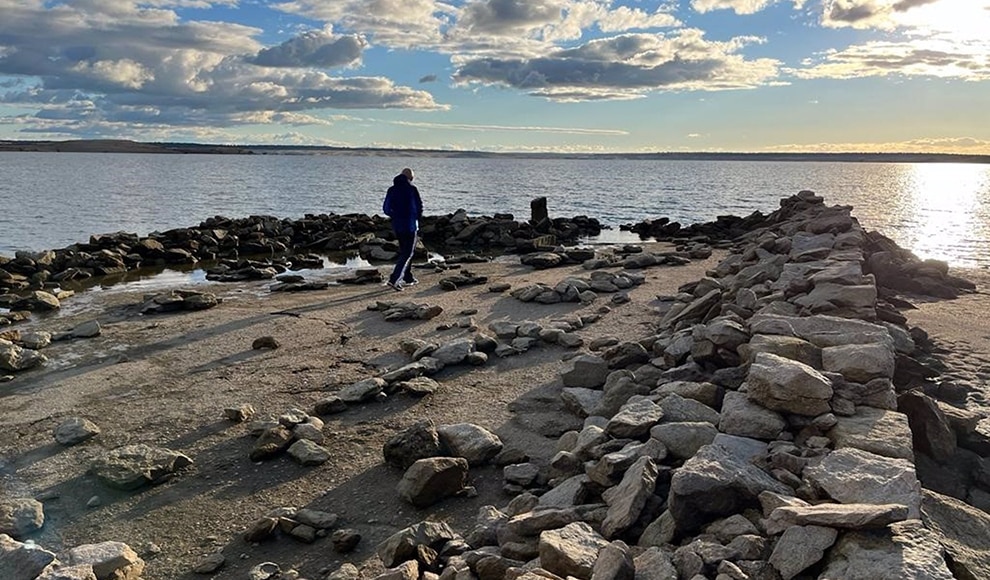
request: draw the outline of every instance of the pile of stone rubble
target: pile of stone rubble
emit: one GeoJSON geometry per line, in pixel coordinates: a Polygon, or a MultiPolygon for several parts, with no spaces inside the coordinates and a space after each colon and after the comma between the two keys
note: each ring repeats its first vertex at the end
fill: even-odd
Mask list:
{"type": "MultiPolygon", "coordinates": [[[[947,275],[947,269],[877,245],[845,207],[828,207],[812,192],[802,192],[734,239],[735,251],[706,277],[670,299],[653,335],[611,347],[641,356],[604,358],[592,353],[571,358],[561,377],[566,406],[584,418],[583,430],[564,433],[548,466],[523,461],[504,467],[506,490],[517,495],[506,506],[481,508],[474,529],[458,531],[429,519],[400,531],[377,549],[389,571],[378,578],[467,579],[713,579],[722,580],[816,578],[906,579],[990,578],[990,515],[965,503],[990,489],[989,439],[975,430],[978,417],[934,397],[938,391],[924,381],[923,331],[905,326],[903,316],[881,296],[877,280],[893,281],[890,272],[922,271],[938,286],[965,292],[971,285],[947,275]],[[915,463],[959,464],[970,466],[953,498],[924,488],[915,463]]],[[[450,459],[437,473],[455,470],[459,483],[468,465],[450,459]]],[[[422,457],[408,469],[426,468],[438,457],[422,457]]],[[[408,462],[415,446],[402,453],[408,462]]],[[[343,567],[335,578],[349,577],[343,567]]]]}

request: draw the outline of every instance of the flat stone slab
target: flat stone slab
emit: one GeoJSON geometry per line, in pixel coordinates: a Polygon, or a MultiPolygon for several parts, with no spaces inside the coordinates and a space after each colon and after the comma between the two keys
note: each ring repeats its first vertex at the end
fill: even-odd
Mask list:
{"type": "Polygon", "coordinates": [[[908,518],[915,519],[920,517],[921,485],[917,478],[914,466],[909,460],[886,457],[847,447],[828,454],[819,464],[807,467],[804,472],[805,478],[823,490],[834,500],[840,503],[851,504],[863,503],[882,504],[898,503],[909,507],[908,518]]]}
{"type": "Polygon", "coordinates": [[[913,520],[893,524],[884,532],[851,532],[842,536],[829,552],[829,561],[819,578],[831,578],[847,580],[954,580],[946,564],[939,541],[935,533],[925,528],[921,521],[913,520]]]}
{"type": "Polygon", "coordinates": [[[907,459],[913,462],[912,435],[907,416],[899,412],[867,407],[857,407],[855,415],[850,417],[837,417],[837,423],[826,435],[832,440],[835,449],[850,448],[858,449],[886,457],[907,459]]]}
{"type": "Polygon", "coordinates": [[[192,458],[166,448],[157,448],[142,444],[122,446],[113,450],[95,461],[90,471],[107,485],[124,490],[132,490],[148,484],[154,485],[163,482],[180,470],[193,464],[192,458]]]}
{"type": "Polygon", "coordinates": [[[893,340],[885,327],[859,320],[823,315],[804,317],[785,316],[770,314],[757,314],[750,319],[750,330],[752,334],[767,334],[799,337],[821,348],[851,344],[869,344],[884,342],[892,344],[893,340]]]}
{"type": "Polygon", "coordinates": [[[831,503],[806,506],[784,506],[774,509],[765,523],[768,534],[773,535],[793,526],[806,526],[811,525],[847,529],[866,529],[883,528],[890,524],[907,518],[908,510],[907,506],[896,504],[838,504],[831,503]]]}

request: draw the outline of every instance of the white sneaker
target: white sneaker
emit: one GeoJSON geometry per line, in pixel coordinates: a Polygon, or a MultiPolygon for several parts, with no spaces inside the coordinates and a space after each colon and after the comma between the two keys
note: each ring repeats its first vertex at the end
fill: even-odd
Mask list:
{"type": "Polygon", "coordinates": [[[403,290],[403,286],[402,282],[394,282],[388,281],[385,285],[389,287],[398,292],[403,290]]]}

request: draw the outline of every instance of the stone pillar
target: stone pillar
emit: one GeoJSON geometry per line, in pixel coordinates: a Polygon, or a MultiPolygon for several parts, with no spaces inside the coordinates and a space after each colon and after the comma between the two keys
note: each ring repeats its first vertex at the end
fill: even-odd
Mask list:
{"type": "Polygon", "coordinates": [[[538,224],[548,219],[547,198],[545,197],[539,197],[531,200],[531,224],[538,224]]]}

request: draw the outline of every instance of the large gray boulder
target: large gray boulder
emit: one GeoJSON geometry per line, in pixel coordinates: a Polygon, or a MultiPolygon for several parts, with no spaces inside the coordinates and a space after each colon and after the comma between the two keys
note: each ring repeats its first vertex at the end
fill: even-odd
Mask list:
{"type": "Polygon", "coordinates": [[[822,369],[822,349],[806,340],[792,336],[787,336],[767,334],[758,334],[753,336],[748,343],[740,348],[740,354],[750,363],[758,352],[765,352],[801,362],[817,369],[822,369]]]}
{"type": "Polygon", "coordinates": [[[649,393],[650,387],[635,382],[633,373],[627,370],[617,370],[610,373],[605,380],[604,388],[604,394],[598,406],[594,409],[592,414],[608,418],[614,416],[625,403],[634,395],[644,395],[649,393]]]}
{"type": "Polygon", "coordinates": [[[796,232],[791,238],[791,247],[789,257],[796,262],[806,261],[810,259],[827,257],[831,251],[835,243],[835,235],[830,233],[814,234],[806,232],[796,232]]]}
{"type": "Polygon", "coordinates": [[[663,398],[659,404],[663,412],[663,422],[708,422],[716,426],[719,422],[719,413],[714,409],[696,400],[684,397],[675,393],[671,393],[663,398]]]}
{"type": "Polygon", "coordinates": [[[110,487],[126,490],[135,489],[149,484],[153,485],[161,483],[174,476],[177,472],[193,463],[192,459],[181,453],[165,448],[152,447],[144,444],[136,444],[116,448],[96,460],[89,471],[110,487]]]}
{"type": "Polygon", "coordinates": [[[634,558],[634,564],[636,573],[635,580],[678,580],[678,575],[677,570],[673,563],[669,554],[658,547],[651,547],[634,558]]]}
{"type": "Polygon", "coordinates": [[[677,394],[685,398],[693,399],[710,407],[716,409],[721,406],[724,395],[724,388],[709,382],[679,381],[673,381],[659,384],[651,393],[660,398],[665,397],[670,394],[677,394]]]}
{"type": "Polygon", "coordinates": [[[851,532],[843,535],[830,551],[827,564],[818,578],[832,578],[846,580],[953,580],[953,576],[947,567],[937,535],[924,527],[921,521],[911,520],[893,524],[881,532],[851,532]]]}
{"type": "Polygon", "coordinates": [[[719,434],[718,430],[713,424],[706,422],[680,422],[678,423],[664,423],[653,427],[650,431],[651,437],[664,445],[674,457],[685,459],[693,457],[702,447],[711,443],[719,434]]]}
{"type": "Polygon", "coordinates": [[[990,515],[963,502],[928,490],[924,490],[921,509],[922,519],[926,527],[935,532],[941,544],[949,556],[948,566],[957,580],[978,580],[990,578],[990,515]]]}
{"type": "Polygon", "coordinates": [[[384,566],[388,568],[396,566],[404,561],[414,559],[420,546],[424,546],[438,551],[449,541],[458,537],[447,523],[441,522],[424,521],[403,529],[389,537],[377,547],[376,551],[384,566]]]}
{"type": "Polygon", "coordinates": [[[771,410],[808,416],[815,416],[831,411],[829,401],[833,394],[832,383],[829,379],[808,365],[768,353],[758,353],[755,357],[746,380],[750,399],[771,410]]]}
{"type": "Polygon", "coordinates": [[[469,354],[475,350],[474,340],[470,338],[465,338],[443,344],[435,351],[430,355],[434,358],[438,359],[446,366],[450,366],[459,364],[465,361],[469,354]]]}
{"type": "Polygon", "coordinates": [[[787,422],[781,414],[766,408],[750,400],[746,393],[730,392],[725,394],[718,426],[719,431],[727,434],[764,440],[775,440],[787,426],[787,422]]]}
{"type": "Polygon", "coordinates": [[[603,494],[603,498],[609,507],[606,517],[602,524],[602,534],[609,539],[613,539],[634,524],[639,517],[649,497],[653,494],[659,470],[651,458],[645,456],[638,459],[626,472],[620,484],[607,490],[603,494]]]}
{"type": "Polygon", "coordinates": [[[792,489],[781,483],[757,466],[755,462],[765,459],[767,452],[767,444],[753,439],[721,434],[710,444],[702,448],[680,468],[673,475],[667,506],[681,530],[694,530],[718,518],[741,512],[745,508],[758,506],[758,495],[764,491],[770,491],[783,495],[792,495],[792,489]]]}
{"type": "Polygon", "coordinates": [[[45,518],[43,504],[32,498],[13,498],[9,499],[0,499],[0,534],[6,534],[11,536],[15,539],[20,539],[40,529],[44,524],[45,518]]]}
{"type": "Polygon", "coordinates": [[[859,383],[865,383],[878,378],[892,378],[895,370],[895,352],[892,343],[880,342],[872,344],[846,345],[827,347],[822,350],[822,362],[824,371],[840,373],[847,380],[859,383]]]}
{"type": "Polygon", "coordinates": [[[622,407],[617,414],[610,419],[605,429],[608,434],[616,438],[631,438],[636,439],[649,433],[650,429],[664,417],[664,410],[651,400],[646,398],[631,400],[622,407]]]}
{"type": "Polygon", "coordinates": [[[948,418],[936,401],[930,397],[919,391],[911,391],[898,396],[898,410],[906,414],[915,448],[940,462],[950,461],[956,451],[957,439],[955,431],[952,427],[948,418]]]}
{"type": "Polygon", "coordinates": [[[780,573],[783,580],[790,580],[808,568],[822,559],[826,550],[832,546],[838,535],[838,531],[829,527],[815,526],[792,526],[785,531],[777,542],[768,562],[780,573]]]}
{"type": "Polygon", "coordinates": [[[602,387],[609,372],[608,363],[601,357],[594,355],[580,355],[571,360],[569,368],[561,374],[564,386],[569,387],[598,388],[602,387]]]}
{"type": "Polygon", "coordinates": [[[603,390],[578,387],[564,387],[561,392],[561,400],[564,405],[569,411],[582,418],[589,417],[601,402],[604,395],[603,390]]]}
{"type": "Polygon", "coordinates": [[[424,420],[414,424],[393,436],[383,445],[383,455],[386,463],[397,468],[406,469],[418,460],[441,455],[442,450],[438,432],[432,420],[424,420]]]}
{"type": "Polygon", "coordinates": [[[756,314],[750,320],[750,330],[753,335],[761,334],[791,336],[798,337],[822,348],[841,345],[856,344],[892,343],[892,338],[884,326],[859,320],[823,315],[801,317],[770,314],[756,314]]]}
{"type": "Polygon", "coordinates": [[[835,311],[844,308],[849,308],[858,313],[869,315],[876,306],[877,292],[876,286],[872,284],[846,285],[826,282],[818,284],[806,295],[795,298],[792,302],[807,309],[811,312],[818,313],[835,311]]]}
{"type": "Polygon", "coordinates": [[[396,487],[399,497],[417,507],[427,507],[462,491],[466,484],[468,471],[468,462],[464,458],[456,457],[432,457],[418,460],[410,466],[396,487]]]}
{"type": "Polygon", "coordinates": [[[343,387],[338,393],[339,398],[345,402],[351,404],[355,404],[360,403],[374,399],[388,385],[384,379],[376,377],[371,377],[343,387]]]}
{"type": "Polygon", "coordinates": [[[915,460],[911,442],[911,431],[907,416],[899,412],[867,407],[857,407],[855,415],[848,417],[837,417],[836,425],[826,434],[832,441],[835,449],[854,448],[888,457],[915,460]]]}
{"type": "Polygon", "coordinates": [[[93,571],[98,579],[127,580],[140,580],[146,564],[133,549],[125,543],[113,541],[109,541],[100,543],[78,546],[68,551],[67,563],[74,566],[92,566],[93,571]]]}
{"type": "Polygon", "coordinates": [[[807,467],[804,471],[805,478],[837,502],[846,503],[900,504],[909,507],[908,518],[920,517],[921,485],[916,476],[914,465],[906,459],[890,458],[851,448],[845,448],[830,453],[818,464],[807,467]]]}
{"type": "Polygon", "coordinates": [[[503,449],[503,444],[497,435],[480,426],[468,423],[441,425],[437,430],[441,444],[452,456],[465,458],[471,466],[482,465],[495,457],[503,449]]]}
{"type": "Polygon", "coordinates": [[[585,522],[575,522],[558,529],[544,531],[540,534],[539,545],[539,556],[541,565],[544,569],[561,577],[573,576],[585,580],[591,577],[599,552],[610,544],[585,522]]]}
{"type": "Polygon", "coordinates": [[[30,349],[26,349],[12,343],[4,339],[0,339],[0,370],[12,371],[17,372],[32,369],[42,364],[48,360],[46,356],[38,352],[30,349]]]}
{"type": "Polygon", "coordinates": [[[55,554],[32,543],[22,543],[0,532],[0,578],[7,580],[35,580],[49,564],[55,560],[55,554]]]}

